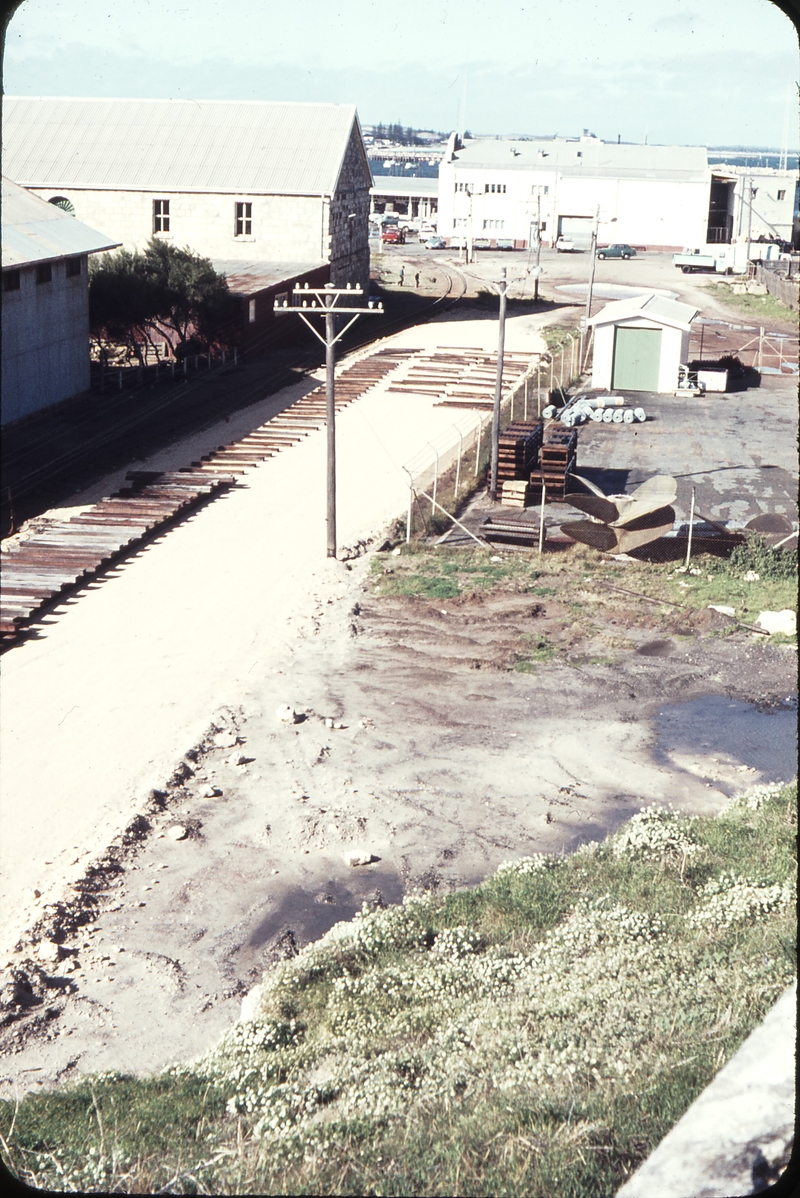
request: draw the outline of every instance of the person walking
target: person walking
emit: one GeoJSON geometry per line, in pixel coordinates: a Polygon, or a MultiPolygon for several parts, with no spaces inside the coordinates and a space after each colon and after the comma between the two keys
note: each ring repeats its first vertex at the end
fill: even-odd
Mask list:
{"type": "Polygon", "coordinates": [[[415,288],[419,288],[420,279],[420,275],[418,271],[416,272],[415,273],[415,288]]]}
{"type": "Polygon", "coordinates": [[[399,285],[403,287],[404,281],[404,267],[405,266],[401,265],[399,273],[399,285]]]}

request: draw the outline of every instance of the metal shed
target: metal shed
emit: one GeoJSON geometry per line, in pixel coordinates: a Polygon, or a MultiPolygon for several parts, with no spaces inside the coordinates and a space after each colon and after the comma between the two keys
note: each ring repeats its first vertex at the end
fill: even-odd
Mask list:
{"type": "Polygon", "coordinates": [[[653,291],[607,305],[587,322],[594,328],[594,343],[592,384],[596,389],[659,392],[674,392],[678,385],[679,365],[688,361],[690,326],[699,309],[667,298],[653,291]]]}

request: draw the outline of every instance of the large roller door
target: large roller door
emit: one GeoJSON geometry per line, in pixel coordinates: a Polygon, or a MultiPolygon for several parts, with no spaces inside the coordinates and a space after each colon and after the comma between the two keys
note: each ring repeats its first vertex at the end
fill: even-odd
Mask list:
{"type": "Polygon", "coordinates": [[[558,216],[558,235],[572,239],[577,249],[587,250],[591,249],[593,219],[589,217],[567,216],[558,216]]]}
{"type": "Polygon", "coordinates": [[[646,391],[657,391],[659,382],[662,330],[616,326],[615,331],[612,388],[623,390],[646,391]]]}

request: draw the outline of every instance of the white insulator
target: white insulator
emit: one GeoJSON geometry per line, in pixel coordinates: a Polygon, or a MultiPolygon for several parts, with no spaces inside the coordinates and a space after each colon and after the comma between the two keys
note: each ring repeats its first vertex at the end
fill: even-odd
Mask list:
{"type": "Polygon", "coordinates": [[[614,414],[611,408],[604,409],[602,418],[604,423],[612,423],[614,414]]]}
{"type": "Polygon", "coordinates": [[[553,405],[549,405],[543,410],[542,414],[543,418],[548,419],[553,418],[556,414],[557,408],[553,405]]]}
{"type": "Polygon", "coordinates": [[[634,409],[634,416],[637,421],[641,422],[645,422],[647,418],[644,408],[638,408],[634,409]]]}
{"type": "Polygon", "coordinates": [[[603,422],[604,416],[603,409],[598,408],[591,412],[591,419],[596,422],[603,422]]]}
{"type": "Polygon", "coordinates": [[[633,410],[629,409],[625,409],[623,415],[623,419],[624,423],[629,424],[634,422],[635,418],[633,410]]]}
{"type": "Polygon", "coordinates": [[[616,408],[613,412],[613,423],[622,423],[624,419],[624,413],[621,408],[616,408]]]}

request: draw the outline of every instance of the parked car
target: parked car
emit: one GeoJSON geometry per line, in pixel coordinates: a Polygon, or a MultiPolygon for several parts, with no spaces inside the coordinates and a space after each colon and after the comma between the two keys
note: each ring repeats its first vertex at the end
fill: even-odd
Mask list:
{"type": "Polygon", "coordinates": [[[515,246],[513,239],[498,239],[496,243],[496,248],[503,251],[514,250],[515,246]]]}
{"type": "Polygon", "coordinates": [[[446,248],[446,243],[445,239],[436,235],[429,235],[426,242],[426,249],[434,249],[438,250],[446,248]]]}
{"type": "Polygon", "coordinates": [[[574,252],[576,249],[575,243],[571,238],[560,236],[556,242],[556,250],[559,252],[574,252]]]}
{"type": "Polygon", "coordinates": [[[382,242],[385,244],[405,244],[406,239],[405,230],[400,228],[396,225],[390,225],[384,227],[382,234],[382,242]]]}
{"type": "Polygon", "coordinates": [[[599,259],[614,258],[628,259],[636,255],[636,250],[628,244],[622,243],[616,243],[597,251],[597,256],[599,259]]]}
{"type": "Polygon", "coordinates": [[[420,227],[418,236],[420,241],[426,241],[431,237],[436,235],[436,229],[429,224],[423,223],[420,227]]]}

